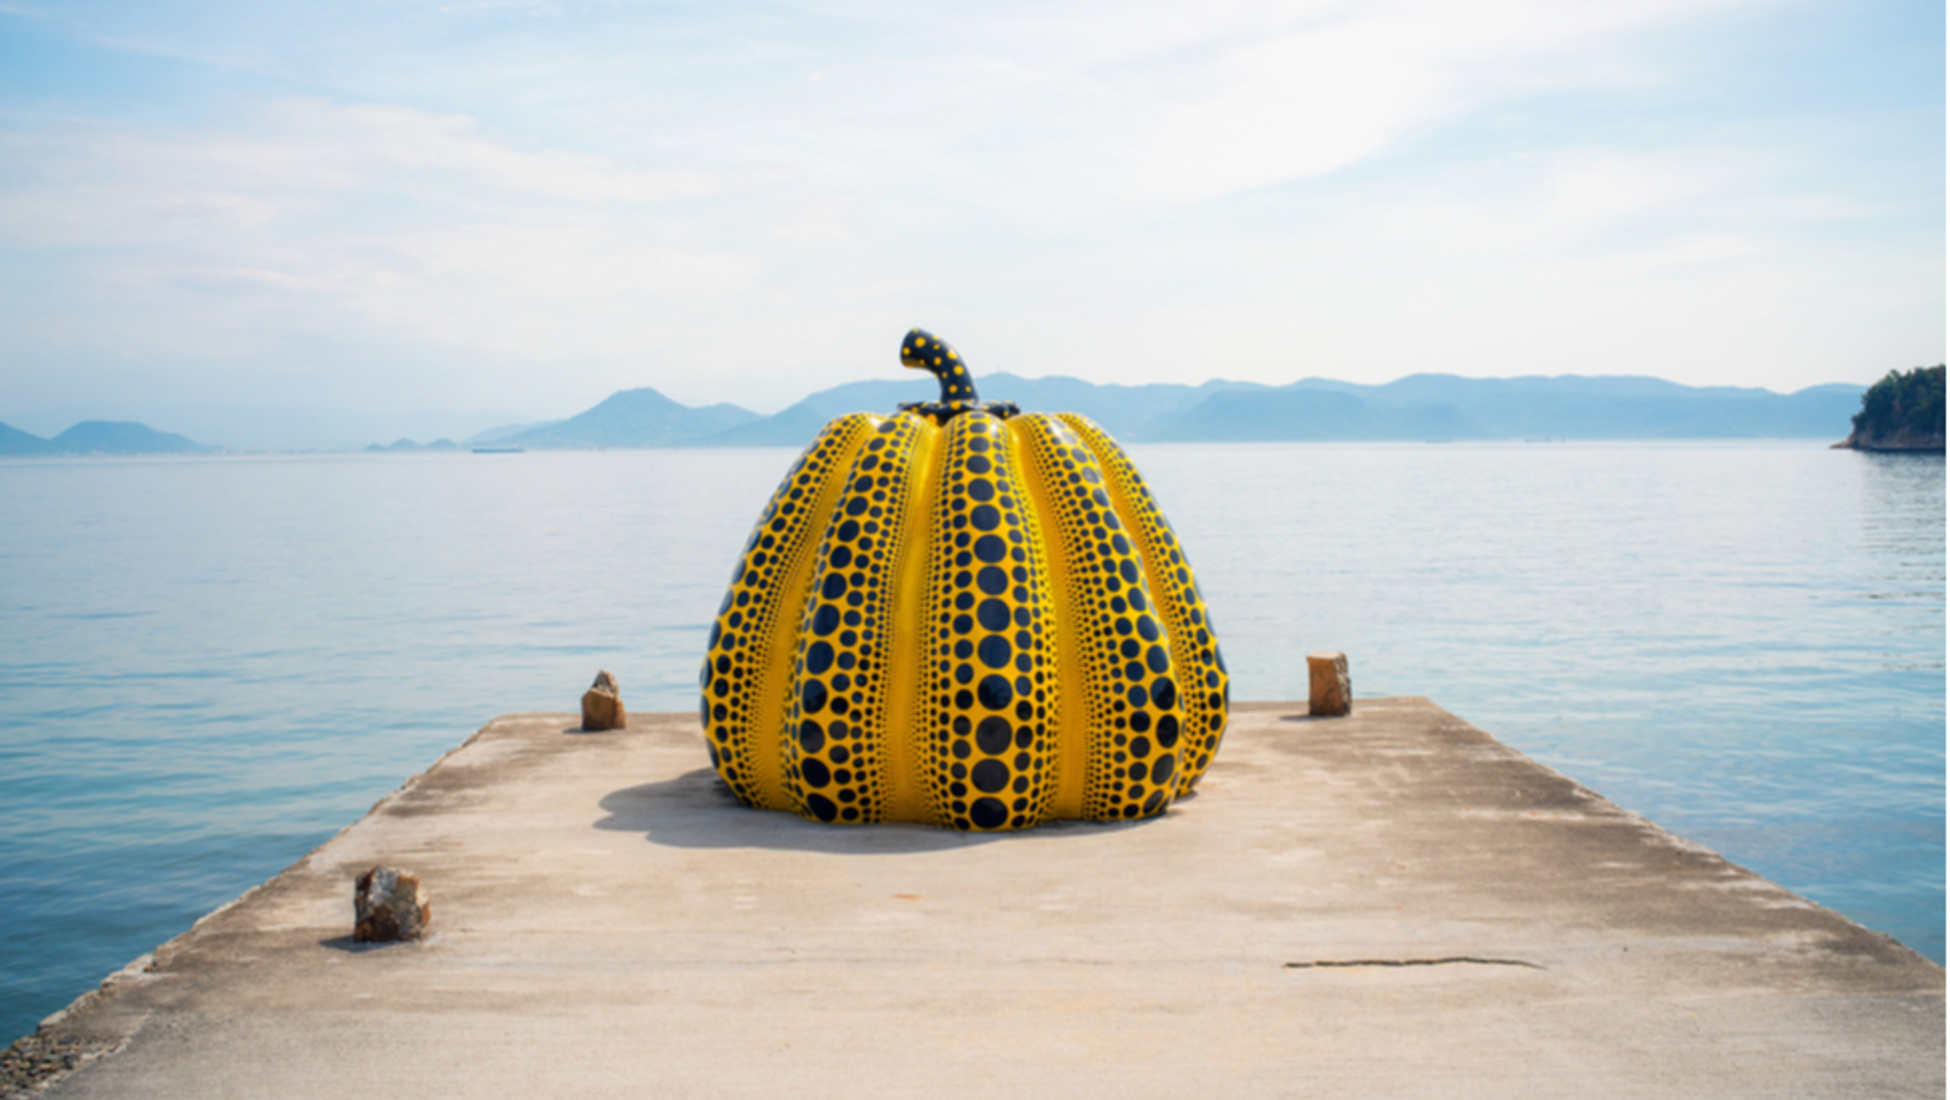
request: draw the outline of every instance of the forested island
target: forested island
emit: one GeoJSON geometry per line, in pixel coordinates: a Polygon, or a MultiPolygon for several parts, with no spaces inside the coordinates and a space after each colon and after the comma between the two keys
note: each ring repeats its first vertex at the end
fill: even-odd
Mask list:
{"type": "Polygon", "coordinates": [[[1835,447],[1871,451],[1945,451],[1945,364],[1899,372],[1892,371],[1862,394],[1862,410],[1852,417],[1853,433],[1835,447]]]}

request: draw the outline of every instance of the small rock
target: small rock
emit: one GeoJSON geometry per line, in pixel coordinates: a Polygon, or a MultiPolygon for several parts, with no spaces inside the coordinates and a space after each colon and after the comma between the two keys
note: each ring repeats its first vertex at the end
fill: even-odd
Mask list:
{"type": "Polygon", "coordinates": [[[1351,682],[1346,654],[1336,651],[1309,654],[1307,659],[1310,673],[1310,713],[1315,716],[1343,716],[1350,713],[1352,697],[1351,682]]]}
{"type": "Polygon", "coordinates": [[[430,919],[430,904],[416,875],[398,869],[374,866],[356,880],[354,897],[355,917],[354,940],[361,942],[390,942],[416,940],[425,936],[430,919]]]}
{"type": "Polygon", "coordinates": [[[605,670],[599,672],[591,688],[582,698],[582,730],[587,731],[596,731],[625,728],[627,722],[627,716],[616,681],[611,673],[605,670]]]}

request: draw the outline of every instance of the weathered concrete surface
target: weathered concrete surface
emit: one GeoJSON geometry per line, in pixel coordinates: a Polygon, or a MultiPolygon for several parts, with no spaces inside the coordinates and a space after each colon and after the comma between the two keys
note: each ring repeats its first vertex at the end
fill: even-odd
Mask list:
{"type": "Polygon", "coordinates": [[[1913,953],[1627,814],[1421,699],[1361,700],[1350,718],[1305,719],[1290,705],[1245,706],[1200,791],[1160,819],[1132,826],[1069,825],[986,839],[917,827],[837,828],[739,808],[715,781],[690,717],[637,714],[625,732],[580,734],[575,714],[501,718],[335,839],[76,1006],[42,1038],[108,1052],[53,1084],[49,1097],[642,1096],[1538,1097],[1943,1096],[1944,971],[1913,953]],[[440,904],[435,934],[423,943],[364,948],[350,940],[352,878],[379,861],[417,871],[440,904]]]}

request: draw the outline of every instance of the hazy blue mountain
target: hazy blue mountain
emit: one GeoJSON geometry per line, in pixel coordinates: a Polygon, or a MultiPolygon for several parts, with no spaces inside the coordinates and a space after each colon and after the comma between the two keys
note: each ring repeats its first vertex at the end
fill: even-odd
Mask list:
{"type": "Polygon", "coordinates": [[[545,420],[523,423],[505,424],[481,431],[463,439],[462,443],[469,446],[497,444],[503,440],[518,434],[554,425],[561,422],[557,420],[545,420]]]}
{"type": "MultiPolygon", "coordinates": [[[[931,400],[940,392],[933,377],[917,371],[907,378],[846,383],[815,393],[772,416],[760,418],[694,440],[692,445],[736,447],[751,446],[777,446],[804,447],[830,419],[856,411],[892,413],[900,403],[931,400]]],[[[978,388],[986,389],[986,380],[978,379],[978,388]]]]}
{"type": "Polygon", "coordinates": [[[1194,407],[1151,424],[1131,438],[1154,441],[1259,441],[1282,440],[1346,441],[1417,439],[1483,439],[1492,434],[1451,402],[1386,405],[1334,389],[1284,388],[1270,391],[1223,391],[1210,395],[1194,407]]]}
{"type": "Polygon", "coordinates": [[[761,419],[758,414],[734,405],[718,404],[694,409],[671,400],[654,389],[648,387],[617,392],[591,409],[568,419],[494,439],[496,445],[548,448],[616,447],[623,448],[681,446],[732,427],[761,419]]]}
{"type": "Polygon", "coordinates": [[[51,442],[57,450],[71,453],[102,454],[204,453],[213,449],[177,434],[157,431],[141,423],[120,421],[89,420],[78,423],[56,436],[51,442]]]}
{"type": "Polygon", "coordinates": [[[56,453],[59,449],[50,441],[4,424],[0,424],[0,455],[27,455],[56,453]]]}
{"type": "Polygon", "coordinates": [[[194,440],[232,451],[358,450],[368,444],[401,438],[462,440],[494,425],[507,425],[524,418],[521,412],[512,410],[375,412],[320,405],[295,406],[230,404],[219,402],[138,400],[109,393],[101,394],[84,406],[65,406],[6,411],[10,425],[48,438],[77,421],[99,419],[163,425],[194,440]]]}
{"type": "Polygon", "coordinates": [[[1790,395],[1733,387],[1689,387],[1655,378],[1628,376],[1577,376],[1470,379],[1451,375],[1419,374],[1382,385],[1365,385],[1312,378],[1275,390],[1248,395],[1221,392],[1184,411],[1156,420],[1132,438],[1179,441],[1267,440],[1390,440],[1517,438],[1731,438],[1832,436],[1859,402],[1863,387],[1843,384],[1811,387],[1790,395]]]}
{"type": "Polygon", "coordinates": [[[1114,436],[1141,438],[1146,427],[1154,421],[1184,412],[1219,394],[1264,394],[1273,389],[1262,384],[1214,380],[1195,386],[1180,384],[1098,385],[1063,375],[1029,380],[1001,373],[977,380],[984,399],[1014,401],[1026,411],[1073,412],[1089,417],[1114,436]]]}
{"type": "MultiPolygon", "coordinates": [[[[1572,376],[1475,379],[1426,372],[1375,386],[1311,377],[1283,386],[1216,380],[1200,384],[1100,385],[1064,376],[1031,379],[999,372],[976,379],[984,401],[1014,401],[1026,411],[1072,411],[1086,415],[1126,441],[1735,438],[1842,438],[1866,388],[1849,384],[1818,385],[1788,395],[1736,387],[1692,387],[1644,376],[1572,376]]],[[[621,391],[569,420],[513,423],[507,414],[403,414],[397,417],[357,416],[343,411],[183,407],[226,429],[226,447],[353,449],[357,438],[399,440],[365,448],[382,451],[439,448],[449,438],[461,447],[490,445],[541,448],[728,446],[804,447],[831,418],[853,411],[892,413],[900,403],[931,400],[939,393],[935,380],[921,371],[907,371],[893,377],[834,385],[768,417],[728,403],[693,409],[648,388],[621,391]],[[491,415],[502,426],[475,431],[491,415]],[[412,440],[439,436],[439,441],[421,446],[412,440]]],[[[0,424],[0,454],[165,453],[210,450],[180,435],[153,431],[136,421],[85,420],[52,440],[0,424]]],[[[63,422],[41,411],[33,426],[41,431],[63,422]]]]}
{"type": "MultiPolygon", "coordinates": [[[[1062,375],[1034,380],[1000,372],[975,378],[983,401],[1014,401],[1025,411],[1075,412],[1089,417],[1115,436],[1135,435],[1153,420],[1189,409],[1210,394],[1235,390],[1265,393],[1271,388],[1253,383],[1210,381],[1198,386],[1178,384],[1098,385],[1062,375]]],[[[829,419],[855,411],[892,413],[901,403],[932,400],[939,396],[938,384],[932,377],[916,371],[909,379],[846,383],[814,394],[778,413],[698,440],[702,446],[805,446],[829,419]]]]}
{"type": "Polygon", "coordinates": [[[402,438],[389,445],[371,444],[364,449],[368,452],[385,453],[437,451],[456,451],[460,446],[450,439],[441,438],[426,444],[421,444],[409,438],[402,438]]]}

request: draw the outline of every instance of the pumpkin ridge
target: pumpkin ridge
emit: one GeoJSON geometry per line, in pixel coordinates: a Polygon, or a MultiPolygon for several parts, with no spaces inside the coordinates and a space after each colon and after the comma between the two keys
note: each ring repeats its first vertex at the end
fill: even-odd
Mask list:
{"type": "Polygon", "coordinates": [[[889,613],[890,663],[885,715],[890,726],[886,738],[889,757],[889,790],[887,810],[889,820],[944,824],[932,816],[920,777],[926,759],[924,681],[930,632],[924,619],[927,609],[927,575],[931,564],[928,549],[934,542],[933,516],[942,431],[930,418],[912,417],[917,429],[908,480],[908,492],[900,507],[905,536],[897,546],[889,613]]]}
{"type": "Polygon", "coordinates": [[[822,513],[818,505],[829,486],[831,471],[849,456],[868,414],[856,414],[830,422],[789,469],[748,538],[713,627],[700,680],[712,762],[739,800],[756,808],[778,809],[779,742],[782,695],[787,677],[778,674],[779,655],[789,658],[795,646],[779,637],[786,615],[795,623],[805,578],[793,585],[792,576],[810,571],[807,544],[814,541],[813,524],[822,513]],[[769,785],[760,781],[768,774],[774,778],[769,785]]]}
{"type": "Polygon", "coordinates": [[[1063,723],[1071,701],[1061,670],[1062,649],[1068,637],[1063,627],[1056,580],[1064,575],[1053,570],[1048,556],[1049,538],[1035,467],[1025,459],[1025,441],[1013,418],[1001,419],[999,436],[1018,486],[1018,510],[1023,520],[1025,563],[1029,575],[1042,581],[1035,625],[1042,633],[1033,636],[1042,644],[1036,672],[1038,730],[1033,745],[1043,772],[1026,811],[1028,824],[1041,824],[1053,815],[1063,779],[1063,723]]]}
{"type": "Polygon", "coordinates": [[[1049,471],[1049,483],[1063,483],[1048,496],[1049,540],[1064,564],[1059,598],[1051,602],[1062,605],[1064,620],[1070,630],[1067,686],[1079,703],[1066,713],[1062,732],[1067,738],[1060,757],[1064,766],[1062,800],[1079,818],[1100,819],[1121,813],[1112,796],[1120,789],[1110,774],[1116,749],[1111,696],[1120,693],[1111,679],[1103,647],[1112,629],[1104,617],[1106,601],[1099,598],[1097,577],[1104,572],[1104,561],[1091,537],[1079,491],[1086,483],[1079,463],[1090,461],[1060,421],[1037,414],[1023,427],[1039,464],[1049,471]]]}
{"type": "MultiPolygon", "coordinates": [[[[784,585],[780,592],[780,616],[789,608],[797,609],[802,622],[813,595],[811,581],[818,568],[817,549],[826,531],[814,523],[831,514],[846,485],[841,472],[849,468],[872,427],[880,419],[870,414],[856,412],[833,422],[840,427],[830,461],[819,471],[805,511],[810,518],[789,547],[784,585]]],[[[795,639],[775,630],[768,637],[769,646],[762,684],[770,691],[756,696],[761,708],[754,713],[753,742],[768,767],[759,769],[755,776],[768,808],[794,810],[786,784],[785,738],[789,735],[785,720],[794,706],[796,649],[795,639]]]]}
{"type": "Polygon", "coordinates": [[[1107,478],[1107,488],[1128,516],[1135,518],[1130,533],[1142,549],[1141,560],[1170,638],[1171,676],[1180,707],[1178,793],[1190,791],[1202,777],[1223,738],[1229,706],[1229,681],[1205,605],[1182,547],[1138,470],[1119,444],[1087,417],[1067,412],[1062,417],[1099,459],[1107,478]]]}
{"type": "Polygon", "coordinates": [[[900,503],[911,479],[909,456],[920,427],[912,417],[868,418],[874,427],[835,482],[840,491],[827,507],[831,517],[813,556],[780,735],[786,803],[803,816],[824,822],[873,823],[887,819],[891,717],[887,707],[887,668],[898,656],[888,633],[895,548],[904,544],[900,503]]]}
{"type": "Polygon", "coordinates": [[[1049,693],[1045,645],[1048,578],[1029,572],[1023,502],[1004,438],[1006,424],[986,411],[972,410],[952,418],[945,427],[928,589],[930,622],[936,644],[923,655],[932,659],[934,692],[927,753],[931,802],[941,820],[959,829],[984,831],[1029,826],[1031,808],[1045,801],[1042,790],[1051,780],[1047,723],[1049,693]]]}
{"type": "MultiPolygon", "coordinates": [[[[1048,815],[1059,818],[1086,818],[1084,796],[1091,769],[1089,706],[1093,697],[1085,658],[1080,651],[1080,627],[1069,584],[1057,585],[1047,608],[1050,644],[1050,678],[1056,696],[1047,721],[1053,743],[1052,764],[1055,774],[1048,815]]],[[[1039,542],[1045,575],[1055,578],[1075,578],[1078,567],[1061,531],[1059,493],[1060,468],[1050,455],[1049,433],[1067,431],[1048,414],[1033,413],[1008,421],[1024,483],[1039,515],[1039,542]]]]}
{"type": "Polygon", "coordinates": [[[1053,516],[1072,566],[1063,586],[1083,654],[1080,671],[1089,705],[1087,738],[1089,769],[1083,804],[1084,816],[1098,819],[1143,817],[1164,811],[1177,792],[1176,776],[1181,761],[1174,736],[1166,741],[1160,731],[1176,729],[1183,719],[1174,691],[1154,692],[1153,680],[1170,675],[1169,628],[1146,582],[1141,550],[1129,514],[1120,515],[1108,478],[1097,456],[1061,416],[1040,422],[1039,440],[1050,462],[1064,469],[1068,485],[1053,516]]]}

